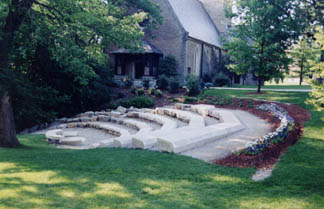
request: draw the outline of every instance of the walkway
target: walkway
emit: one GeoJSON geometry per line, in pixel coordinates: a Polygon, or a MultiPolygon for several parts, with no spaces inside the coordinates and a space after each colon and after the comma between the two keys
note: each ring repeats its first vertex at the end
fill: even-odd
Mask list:
{"type": "MultiPolygon", "coordinates": [[[[309,89],[275,89],[261,88],[261,91],[267,91],[284,92],[304,92],[308,93],[313,91],[309,89]]],[[[254,88],[239,88],[223,87],[213,87],[210,89],[225,90],[234,90],[251,91],[255,91],[258,89],[254,88]]]]}

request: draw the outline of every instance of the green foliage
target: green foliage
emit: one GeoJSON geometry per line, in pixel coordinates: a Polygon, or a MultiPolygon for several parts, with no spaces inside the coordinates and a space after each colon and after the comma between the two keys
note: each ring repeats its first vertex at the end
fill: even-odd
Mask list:
{"type": "Polygon", "coordinates": [[[138,96],[142,96],[145,95],[145,91],[144,88],[139,88],[141,89],[137,89],[136,95],[138,96]]]}
{"type": "MultiPolygon", "coordinates": [[[[109,68],[108,58],[104,50],[112,45],[138,51],[143,35],[143,27],[148,30],[162,21],[159,7],[149,0],[134,1],[130,0],[106,1],[90,0],[86,1],[80,0],[65,0],[47,1],[33,1],[33,6],[28,12],[22,23],[14,33],[12,50],[9,55],[10,68],[7,73],[0,73],[0,88],[8,91],[13,101],[14,111],[18,130],[43,122],[52,120],[56,117],[70,116],[83,111],[100,109],[103,104],[109,102],[111,94],[109,88],[112,84],[112,73],[109,68]]],[[[0,40],[1,42],[3,28],[9,9],[15,10],[11,1],[0,1],[0,40]]],[[[127,86],[132,86],[131,81],[127,81],[127,86]]]]}
{"type": "Polygon", "coordinates": [[[119,100],[120,99],[125,97],[125,94],[121,92],[119,92],[117,96],[119,100]]]}
{"type": "Polygon", "coordinates": [[[298,77],[300,80],[300,84],[301,86],[303,82],[305,77],[308,76],[308,77],[311,75],[310,70],[312,66],[310,61],[308,60],[312,60],[316,59],[316,54],[313,42],[311,39],[304,35],[293,47],[289,52],[289,54],[293,59],[294,64],[298,67],[298,68],[299,69],[288,72],[294,77],[298,77]]]}
{"type": "Polygon", "coordinates": [[[276,1],[258,0],[238,0],[235,5],[236,10],[228,11],[227,16],[235,20],[239,19],[232,29],[230,34],[233,38],[224,45],[232,62],[227,66],[231,71],[241,75],[247,74],[249,72],[254,73],[258,80],[260,88],[263,81],[275,78],[283,77],[283,69],[287,69],[290,61],[285,52],[298,37],[305,26],[300,16],[299,1],[291,0],[280,0],[276,1]]]}
{"type": "Polygon", "coordinates": [[[308,99],[308,103],[312,104],[319,110],[323,110],[324,108],[324,81],[323,83],[324,75],[324,31],[322,28],[318,27],[317,29],[317,33],[315,35],[316,41],[315,45],[316,44],[314,48],[313,59],[308,60],[308,61],[312,67],[311,66],[311,71],[314,79],[315,79],[312,83],[312,91],[311,98],[308,99]]]}
{"type": "Polygon", "coordinates": [[[150,88],[149,91],[149,95],[150,95],[154,96],[155,94],[156,89],[154,88],[150,88]]]}
{"type": "Polygon", "coordinates": [[[143,87],[147,89],[150,87],[150,81],[152,81],[148,78],[143,78],[142,81],[143,87]]]}
{"type": "Polygon", "coordinates": [[[198,99],[196,97],[192,97],[184,96],[184,103],[186,104],[190,104],[198,102],[198,99]]]}
{"type": "Polygon", "coordinates": [[[154,93],[154,94],[157,98],[161,98],[163,96],[163,92],[160,90],[156,90],[154,93]]]}
{"type": "Polygon", "coordinates": [[[187,92],[189,96],[195,96],[199,94],[201,90],[200,88],[200,84],[199,77],[194,75],[189,75],[186,77],[186,81],[185,85],[187,89],[187,92]]]}
{"type": "Polygon", "coordinates": [[[160,74],[157,80],[157,85],[159,89],[163,90],[167,90],[169,85],[169,79],[166,75],[162,74],[161,76],[160,74]]]}
{"type": "Polygon", "coordinates": [[[125,99],[119,102],[118,105],[118,106],[122,106],[128,108],[132,107],[132,106],[136,108],[149,108],[153,106],[154,104],[154,100],[152,98],[144,96],[137,96],[137,97],[130,99],[125,99]]]}
{"type": "Polygon", "coordinates": [[[175,57],[169,55],[165,57],[160,61],[159,68],[159,75],[164,75],[168,77],[173,77],[177,76],[177,61],[175,57]]]}
{"type": "Polygon", "coordinates": [[[128,89],[132,87],[134,82],[132,78],[126,77],[125,76],[122,80],[124,87],[126,87],[128,89]]]}
{"type": "Polygon", "coordinates": [[[202,78],[203,78],[203,82],[205,83],[209,83],[213,82],[213,75],[211,74],[205,73],[207,74],[204,74],[202,78]]]}
{"type": "Polygon", "coordinates": [[[221,87],[229,84],[229,79],[224,73],[220,72],[216,74],[214,78],[214,85],[218,87],[221,87]]]}
{"type": "Polygon", "coordinates": [[[169,92],[173,94],[178,93],[180,88],[180,84],[178,80],[175,78],[170,78],[169,81],[169,92]]]}
{"type": "Polygon", "coordinates": [[[136,86],[132,86],[131,88],[131,92],[132,94],[136,94],[137,91],[137,87],[136,86]]]}

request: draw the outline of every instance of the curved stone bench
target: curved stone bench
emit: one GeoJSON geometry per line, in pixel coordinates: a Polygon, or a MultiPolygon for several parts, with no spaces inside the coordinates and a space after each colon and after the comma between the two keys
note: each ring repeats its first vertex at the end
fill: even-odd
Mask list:
{"type": "MultiPolygon", "coordinates": [[[[100,129],[108,130],[108,134],[109,133],[119,137],[115,138],[104,140],[100,142],[100,147],[112,147],[110,146],[117,147],[130,148],[132,143],[132,138],[129,132],[126,130],[109,125],[109,124],[102,123],[99,126],[100,129]]],[[[149,132],[152,131],[152,127],[151,127],[145,123],[138,121],[130,119],[121,118],[113,117],[109,117],[109,120],[106,121],[109,122],[118,124],[123,125],[129,128],[133,128],[139,131],[136,133],[144,134],[149,132]]]]}
{"type": "Polygon", "coordinates": [[[83,144],[86,140],[84,137],[68,137],[64,138],[61,138],[60,140],[60,144],[65,145],[69,145],[74,146],[83,144]]]}
{"type": "Polygon", "coordinates": [[[216,106],[210,105],[201,104],[195,105],[191,105],[179,103],[178,103],[174,105],[174,107],[175,109],[191,111],[196,113],[204,117],[210,117],[215,119],[220,120],[220,115],[215,107],[216,106]]]}
{"type": "Polygon", "coordinates": [[[169,108],[157,108],[156,111],[157,114],[163,115],[167,115],[178,119],[189,124],[189,126],[196,127],[205,127],[205,120],[201,115],[195,114],[191,112],[180,110],[169,108]]]}
{"type": "MultiPolygon", "coordinates": [[[[125,119],[125,121],[123,122],[131,124],[136,125],[139,130],[135,136],[140,135],[147,135],[152,133],[153,128],[145,123],[130,119],[125,119]]],[[[125,136],[123,137],[115,138],[113,143],[114,147],[132,148],[132,142],[133,136],[125,136]]]]}
{"type": "Polygon", "coordinates": [[[50,142],[59,142],[63,136],[62,133],[62,129],[55,129],[53,130],[47,131],[45,134],[46,139],[50,142]]]}
{"type": "Polygon", "coordinates": [[[177,128],[178,126],[176,122],[170,119],[165,117],[161,117],[160,115],[152,114],[154,113],[144,112],[146,113],[140,112],[129,112],[127,115],[127,117],[133,118],[137,118],[146,120],[151,121],[158,124],[162,125],[161,129],[159,130],[167,130],[177,128]]]}

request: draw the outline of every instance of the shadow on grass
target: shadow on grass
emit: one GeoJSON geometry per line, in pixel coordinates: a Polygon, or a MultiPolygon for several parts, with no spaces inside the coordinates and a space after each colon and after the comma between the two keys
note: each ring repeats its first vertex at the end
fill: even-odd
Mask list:
{"type": "Polygon", "coordinates": [[[319,152],[324,149],[316,146],[318,142],[307,139],[307,143],[302,143],[287,154],[279,164],[274,176],[262,183],[255,183],[250,180],[250,176],[254,173],[255,169],[226,168],[208,164],[191,158],[169,154],[148,151],[117,149],[101,149],[80,151],[74,150],[61,150],[47,144],[43,136],[21,136],[20,139],[24,146],[18,149],[0,149],[0,202],[1,208],[152,208],[258,208],[266,205],[277,208],[292,208],[294,201],[298,200],[300,208],[316,207],[323,203],[321,199],[317,201],[317,197],[323,197],[323,191],[320,187],[324,188],[323,178],[319,179],[320,175],[324,173],[320,163],[309,165],[305,155],[293,154],[305,150],[310,153],[316,153],[314,157],[323,159],[324,153],[319,152]],[[292,205],[280,205],[281,200],[292,205]],[[309,196],[316,200],[309,203],[309,196]]]}

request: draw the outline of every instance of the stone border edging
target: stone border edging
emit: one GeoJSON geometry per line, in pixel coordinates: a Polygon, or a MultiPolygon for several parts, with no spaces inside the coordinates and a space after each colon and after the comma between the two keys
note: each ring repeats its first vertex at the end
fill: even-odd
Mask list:
{"type": "Polygon", "coordinates": [[[274,103],[269,103],[271,104],[263,104],[257,107],[257,109],[265,111],[270,113],[281,121],[280,125],[281,126],[276,129],[276,131],[270,133],[260,138],[253,142],[247,143],[244,152],[250,155],[256,155],[261,152],[265,149],[271,146],[272,143],[277,144],[282,141],[285,140],[288,135],[289,132],[291,131],[295,124],[295,120],[291,117],[285,109],[274,103]]]}

